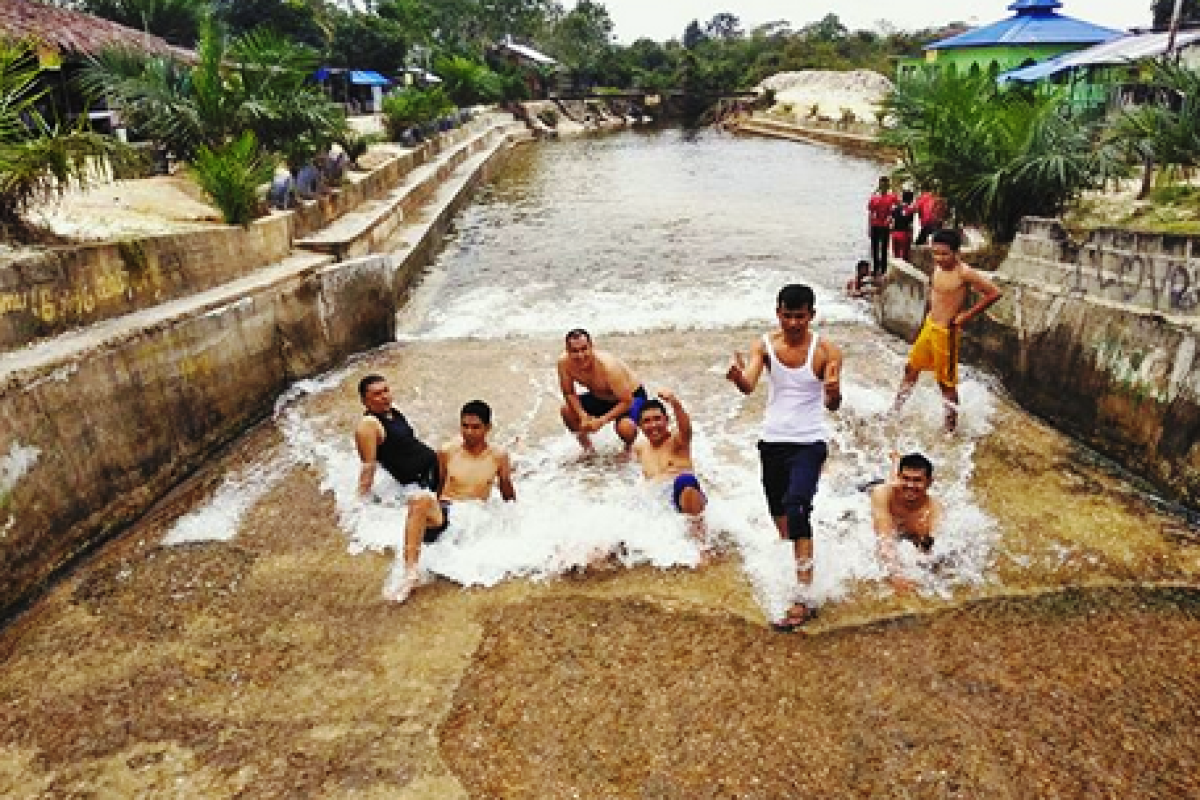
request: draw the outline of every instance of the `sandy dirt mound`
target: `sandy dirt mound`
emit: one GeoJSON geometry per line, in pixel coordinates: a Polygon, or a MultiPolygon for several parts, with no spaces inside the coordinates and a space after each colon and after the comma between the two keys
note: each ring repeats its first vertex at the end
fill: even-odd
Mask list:
{"type": "Polygon", "coordinates": [[[792,115],[798,119],[811,116],[813,105],[818,107],[818,116],[839,120],[846,109],[853,112],[857,120],[874,120],[874,112],[893,87],[892,81],[880,74],[870,70],[837,71],[827,70],[806,70],[804,71],[779,73],[764,80],[757,88],[773,90],[777,96],[773,111],[782,112],[784,106],[790,106],[792,115]]]}
{"type": "Polygon", "coordinates": [[[102,183],[87,190],[71,190],[58,202],[40,209],[30,215],[31,222],[69,239],[80,241],[100,241],[130,237],[168,233],[220,224],[220,213],[205,197],[197,185],[183,174],[102,183]]]}

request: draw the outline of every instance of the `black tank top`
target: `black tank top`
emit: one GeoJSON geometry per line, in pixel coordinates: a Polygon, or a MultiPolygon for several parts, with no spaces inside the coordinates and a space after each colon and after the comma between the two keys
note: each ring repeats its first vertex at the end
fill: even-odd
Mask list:
{"type": "Polygon", "coordinates": [[[377,450],[377,460],[398,482],[406,484],[415,483],[436,491],[438,487],[438,468],[436,452],[415,437],[415,433],[402,413],[393,408],[387,416],[366,411],[383,425],[385,435],[377,450]]]}

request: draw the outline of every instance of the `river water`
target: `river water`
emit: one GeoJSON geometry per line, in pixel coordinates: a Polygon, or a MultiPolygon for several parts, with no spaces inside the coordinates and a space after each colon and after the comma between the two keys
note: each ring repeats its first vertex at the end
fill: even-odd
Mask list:
{"type": "MultiPolygon", "coordinates": [[[[845,350],[844,406],[832,419],[831,454],[816,502],[816,590],[825,605],[816,633],[845,631],[905,613],[958,609],[980,598],[1023,597],[1089,586],[1195,585],[1200,569],[1196,530],[1105,463],[1014,406],[987,374],[964,368],[960,433],[942,436],[939,394],[927,375],[897,422],[886,420],[907,347],[876,327],[866,306],[840,291],[867,248],[863,207],[881,166],[814,145],[666,130],[537,144],[523,149],[462,215],[444,251],[422,277],[399,323],[398,340],[285,393],[272,420],[244,438],[89,569],[67,582],[7,644],[3,675],[7,755],[0,756],[0,789],[53,796],[105,784],[120,796],[239,796],[348,796],[365,787],[391,797],[564,797],[791,797],[797,779],[753,748],[789,748],[831,725],[829,750],[798,748],[794,758],[869,759],[855,769],[807,772],[815,796],[865,795],[883,773],[922,796],[1028,796],[1049,785],[1073,796],[1126,790],[1133,765],[1042,769],[1036,759],[1000,775],[985,754],[1014,741],[1045,742],[1039,699],[1013,698],[1043,680],[1051,694],[1077,680],[1083,698],[1095,667],[1058,653],[1056,641],[1090,639],[1119,660],[1153,642],[1152,678],[1128,682],[1152,694],[1196,658],[1194,610],[1155,616],[1156,600],[1122,616],[1128,598],[1039,607],[1037,630],[1015,631],[1024,607],[938,617],[927,629],[813,639],[809,649],[765,631],[794,591],[790,547],[778,541],[762,499],[755,446],[766,388],[745,399],[722,377],[731,357],[773,326],[774,294],[786,283],[807,282],[817,290],[817,330],[845,350]],[[454,439],[460,405],[478,397],[494,407],[493,440],[513,453],[518,503],[455,508],[455,525],[421,556],[428,582],[400,609],[382,603],[380,592],[402,530],[404,489],[380,480],[381,503],[359,506],[351,432],[361,412],[354,386],[369,371],[389,377],[396,404],[430,444],[454,439]],[[706,523],[726,556],[703,568],[681,520],[604,430],[590,458],[562,428],[554,366],[565,331],[577,326],[628,363],[650,391],[672,388],[693,415],[695,463],[710,500],[706,523]],[[882,581],[862,483],[884,475],[892,449],[929,454],[947,517],[931,557],[900,548],[916,592],[897,597],[882,581]],[[727,794],[689,784],[716,767],[692,736],[728,738],[727,794]],[[947,772],[936,747],[918,748],[917,717],[974,753],[947,772]],[[821,695],[775,697],[795,674],[814,668],[842,684],[821,695]],[[932,688],[965,675],[955,717],[923,702],[932,688]],[[884,752],[883,711],[902,700],[915,716],[892,732],[905,746],[884,752]],[[672,695],[704,704],[681,730],[665,724],[672,695]],[[738,726],[723,737],[712,729],[739,707],[738,726]],[[583,570],[599,553],[613,554],[608,571],[583,570]],[[671,683],[692,673],[707,675],[701,689],[671,683]],[[956,781],[967,790],[926,791],[930,781],[956,781]],[[766,742],[740,749],[747,731],[762,730],[766,742]],[[487,758],[487,749],[512,747],[511,758],[487,758]],[[1001,677],[982,675],[1002,652],[1001,677]],[[823,704],[847,702],[846,721],[823,704]],[[906,654],[889,673],[888,648],[906,654]]],[[[1193,672],[1143,736],[1138,750],[1187,766],[1200,694],[1193,672]]],[[[1149,718],[1141,697],[1107,706],[1103,693],[1093,708],[1046,711],[1048,727],[1106,708],[1140,725],[1149,718]]]]}

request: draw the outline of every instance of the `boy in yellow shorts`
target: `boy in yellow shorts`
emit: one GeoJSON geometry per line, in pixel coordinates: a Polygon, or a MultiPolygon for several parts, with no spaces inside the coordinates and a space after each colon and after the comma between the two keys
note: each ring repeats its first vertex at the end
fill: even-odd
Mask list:
{"type": "Polygon", "coordinates": [[[918,338],[911,348],[903,379],[894,404],[893,413],[898,412],[911,393],[922,371],[933,371],[945,402],[945,428],[948,433],[954,432],[957,425],[958,344],[962,326],[996,302],[1001,295],[999,288],[980,273],[960,260],[961,236],[956,230],[942,229],[932,236],[932,254],[935,267],[930,279],[929,310],[918,338]],[[977,294],[976,302],[964,310],[969,289],[977,294]]]}

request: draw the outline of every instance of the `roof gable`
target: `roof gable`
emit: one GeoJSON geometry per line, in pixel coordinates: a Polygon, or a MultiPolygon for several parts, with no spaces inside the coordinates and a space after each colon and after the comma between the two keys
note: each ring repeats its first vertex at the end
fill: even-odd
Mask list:
{"type": "Polygon", "coordinates": [[[191,51],[173,46],[159,37],[136,30],[102,18],[66,9],[25,0],[1,0],[0,5],[0,38],[12,41],[32,41],[62,53],[93,55],[109,48],[118,47],[158,55],[168,55],[191,60],[194,56],[191,51]]]}

